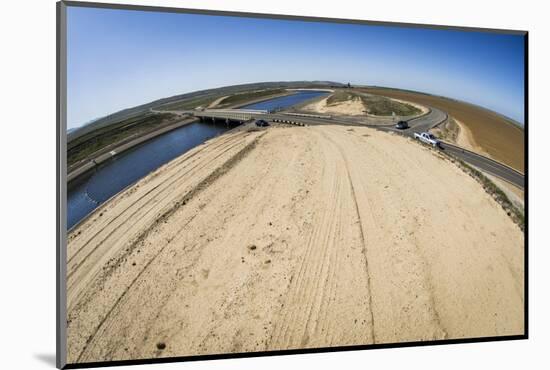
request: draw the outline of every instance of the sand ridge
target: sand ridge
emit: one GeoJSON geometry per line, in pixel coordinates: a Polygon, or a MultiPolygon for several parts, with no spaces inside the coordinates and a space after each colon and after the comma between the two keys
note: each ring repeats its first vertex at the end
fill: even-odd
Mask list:
{"type": "Polygon", "coordinates": [[[523,234],[496,202],[471,178],[443,157],[403,137],[361,127],[317,126],[313,127],[271,127],[266,130],[241,131],[220,136],[170,162],[114,198],[70,233],[68,249],[68,362],[80,362],[317,347],[518,334],[523,334],[523,234]]]}
{"type": "Polygon", "coordinates": [[[471,131],[467,125],[456,119],[454,119],[459,128],[458,133],[456,140],[456,144],[459,146],[469,150],[488,157],[491,158],[491,156],[476,142],[474,137],[471,131]]]}
{"type": "Polygon", "coordinates": [[[351,99],[333,104],[329,105],[327,103],[328,97],[314,102],[303,107],[303,110],[308,111],[319,113],[329,114],[348,115],[354,116],[361,115],[365,115],[365,106],[362,101],[359,97],[354,97],[351,99]]]}
{"type": "MultiPolygon", "coordinates": [[[[368,107],[359,96],[355,96],[350,99],[328,105],[328,101],[329,97],[315,101],[303,107],[303,110],[317,113],[341,115],[354,116],[365,116],[369,117],[387,119],[387,116],[379,116],[368,113],[368,107]]],[[[394,98],[387,98],[389,99],[403,104],[407,104],[416,108],[422,112],[418,115],[423,115],[429,112],[429,108],[419,104],[394,98]]]]}

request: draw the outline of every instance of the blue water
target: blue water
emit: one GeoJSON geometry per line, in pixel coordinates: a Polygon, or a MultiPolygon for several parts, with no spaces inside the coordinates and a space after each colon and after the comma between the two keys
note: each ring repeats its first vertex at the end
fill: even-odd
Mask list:
{"type": "Polygon", "coordinates": [[[68,215],[66,227],[70,228],[101,204],[120,191],[137,181],[164,164],[211,138],[223,133],[229,129],[224,125],[218,125],[196,122],[159,136],[129,150],[100,165],[91,175],[68,190],[67,201],[68,215]]]}
{"type": "MultiPolygon", "coordinates": [[[[226,132],[229,128],[223,124],[219,125],[197,122],[182,127],[152,139],[117,156],[105,162],[86,177],[71,185],[67,195],[67,229],[71,228],[101,204],[125,188],[134,183],[164,164],[211,138],[226,132]]],[[[300,91],[295,94],[250,105],[242,108],[273,110],[279,108],[285,108],[327,93],[315,91],[300,91]]]]}
{"type": "Polygon", "coordinates": [[[241,108],[252,109],[265,110],[272,111],[289,107],[298,104],[307,100],[315,98],[327,94],[326,92],[318,91],[300,91],[295,94],[272,99],[265,101],[249,105],[243,107],[241,108]]]}

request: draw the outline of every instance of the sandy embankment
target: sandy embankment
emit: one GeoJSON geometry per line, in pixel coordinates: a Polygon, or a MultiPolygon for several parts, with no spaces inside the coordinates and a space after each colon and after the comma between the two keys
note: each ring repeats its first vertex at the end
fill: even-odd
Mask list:
{"type": "Polygon", "coordinates": [[[327,104],[328,97],[307,105],[302,108],[303,110],[318,113],[328,114],[347,115],[353,116],[358,115],[365,115],[365,107],[363,103],[359,97],[355,97],[349,100],[344,101],[340,102],[330,105],[327,104]]]}
{"type": "MultiPolygon", "coordinates": [[[[303,110],[317,113],[352,116],[365,116],[382,119],[387,119],[391,117],[368,114],[368,108],[359,96],[353,96],[351,99],[328,105],[328,97],[314,102],[303,107],[303,110]]],[[[423,115],[429,112],[429,108],[415,103],[398,99],[386,98],[403,104],[407,104],[415,107],[422,112],[418,115],[423,115]]]]}
{"type": "Polygon", "coordinates": [[[523,334],[524,282],[524,235],[494,200],[482,190],[481,186],[449,161],[403,137],[360,127],[319,126],[315,127],[272,127],[264,131],[234,133],[218,137],[165,165],[99,209],[68,236],[68,361],[81,362],[236,352],[518,334],[523,334]]]}
{"type": "Polygon", "coordinates": [[[467,125],[456,119],[454,120],[458,127],[458,134],[456,140],[456,144],[461,147],[485,156],[490,157],[489,153],[486,152],[482,147],[477,144],[473,135],[471,131],[467,125]]]}

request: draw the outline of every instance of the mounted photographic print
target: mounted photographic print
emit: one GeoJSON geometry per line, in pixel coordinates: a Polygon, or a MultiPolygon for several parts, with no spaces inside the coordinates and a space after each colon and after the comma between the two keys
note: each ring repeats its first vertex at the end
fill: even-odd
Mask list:
{"type": "Polygon", "coordinates": [[[121,5],[66,1],[58,3],[58,367],[80,367],[366,349],[527,338],[527,32],[319,18],[121,5]]]}

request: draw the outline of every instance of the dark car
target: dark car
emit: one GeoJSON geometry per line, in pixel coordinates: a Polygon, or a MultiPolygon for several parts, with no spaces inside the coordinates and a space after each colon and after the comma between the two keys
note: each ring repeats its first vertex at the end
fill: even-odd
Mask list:
{"type": "Polygon", "coordinates": [[[269,125],[270,124],[266,121],[264,120],[259,119],[261,120],[256,120],[255,124],[257,125],[255,126],[262,127],[268,127],[269,125]]]}
{"type": "Polygon", "coordinates": [[[398,129],[405,129],[409,128],[408,122],[406,121],[400,121],[394,126],[398,129]]]}

